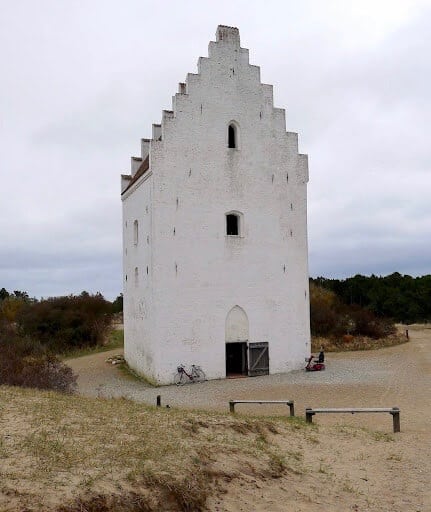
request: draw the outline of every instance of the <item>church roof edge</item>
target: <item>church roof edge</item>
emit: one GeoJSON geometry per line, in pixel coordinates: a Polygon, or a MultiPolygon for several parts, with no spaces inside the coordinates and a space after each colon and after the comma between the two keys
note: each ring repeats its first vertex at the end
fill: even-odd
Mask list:
{"type": "Polygon", "coordinates": [[[138,169],[133,177],[127,178],[131,180],[130,181],[128,185],[124,190],[122,193],[123,194],[142,176],[144,175],[147,170],[148,172],[149,166],[149,154],[142,163],[138,169]]]}

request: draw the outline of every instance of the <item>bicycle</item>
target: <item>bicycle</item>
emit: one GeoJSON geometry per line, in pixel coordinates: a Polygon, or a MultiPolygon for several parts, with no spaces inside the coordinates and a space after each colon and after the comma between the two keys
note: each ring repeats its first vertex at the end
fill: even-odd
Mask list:
{"type": "Polygon", "coordinates": [[[178,386],[188,383],[202,382],[206,380],[206,376],[200,366],[195,365],[191,365],[191,368],[188,373],[184,366],[182,364],[177,367],[177,372],[174,377],[174,383],[178,386]]]}

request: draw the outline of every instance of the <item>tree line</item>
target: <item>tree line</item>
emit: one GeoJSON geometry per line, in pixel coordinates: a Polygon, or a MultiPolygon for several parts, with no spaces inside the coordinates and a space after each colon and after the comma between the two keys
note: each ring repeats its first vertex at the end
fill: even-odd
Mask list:
{"type": "Polygon", "coordinates": [[[396,272],[387,276],[364,276],[359,274],[345,279],[331,279],[323,277],[311,278],[310,283],[334,292],[345,305],[357,305],[370,311],[379,317],[386,317],[405,324],[430,322],[431,318],[431,275],[426,275],[419,277],[414,277],[396,272]]]}

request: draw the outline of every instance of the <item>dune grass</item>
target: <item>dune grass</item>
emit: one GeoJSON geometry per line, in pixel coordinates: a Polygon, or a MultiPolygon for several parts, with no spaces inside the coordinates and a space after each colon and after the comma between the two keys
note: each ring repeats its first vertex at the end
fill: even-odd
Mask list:
{"type": "Polygon", "coordinates": [[[127,510],[159,510],[160,503],[172,503],[174,510],[191,511],[203,510],[214,479],[221,478],[232,479],[245,463],[251,472],[274,478],[280,477],[285,471],[301,472],[301,458],[298,454],[280,453],[271,439],[282,431],[295,431],[310,428],[301,420],[278,420],[231,416],[213,413],[149,407],[124,399],[93,399],[2,386],[0,390],[0,403],[8,405],[1,409],[0,457],[1,461],[0,509],[2,509],[2,494],[13,498],[21,508],[32,510],[56,510],[60,511],[89,510],[127,510]],[[228,469],[218,462],[224,458],[234,458],[228,469]],[[66,497],[67,504],[58,505],[58,496],[66,497]]]}
{"type": "Polygon", "coordinates": [[[47,512],[145,512],[166,511],[199,512],[207,510],[207,503],[213,496],[223,494],[225,487],[237,482],[239,486],[248,481],[261,486],[280,479],[290,487],[295,484],[301,493],[307,480],[310,494],[329,478],[337,495],[349,493],[345,483],[347,469],[352,467],[348,460],[338,469],[334,467],[333,442],[338,448],[337,462],[343,453],[353,456],[350,443],[354,440],[361,451],[368,445],[367,458],[374,457],[374,445],[387,445],[391,455],[395,452],[389,436],[362,429],[332,428],[325,442],[321,442],[324,427],[308,424],[300,417],[261,417],[223,413],[151,407],[125,399],[89,398],[46,391],[0,386],[0,510],[33,512],[43,510],[47,512]]]}

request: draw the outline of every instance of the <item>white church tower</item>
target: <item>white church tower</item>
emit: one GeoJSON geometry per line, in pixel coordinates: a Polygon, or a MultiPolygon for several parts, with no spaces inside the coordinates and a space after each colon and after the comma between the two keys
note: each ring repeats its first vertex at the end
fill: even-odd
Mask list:
{"type": "Polygon", "coordinates": [[[260,68],[249,64],[249,51],[241,47],[238,28],[218,26],[215,41],[209,43],[209,56],[198,58],[198,74],[189,74],[173,98],[172,111],[163,111],[161,124],[152,124],[152,138],[141,140],[141,157],[132,157],[131,175],[122,175],[125,358],[132,369],[159,384],[172,383],[178,364],[199,364],[210,380],[238,374],[254,375],[279,373],[301,368],[310,350],[309,302],[307,236],[307,196],[308,166],[307,155],[299,154],[297,133],[286,132],[284,109],[273,107],[273,87],[260,82],[260,68]]]}

